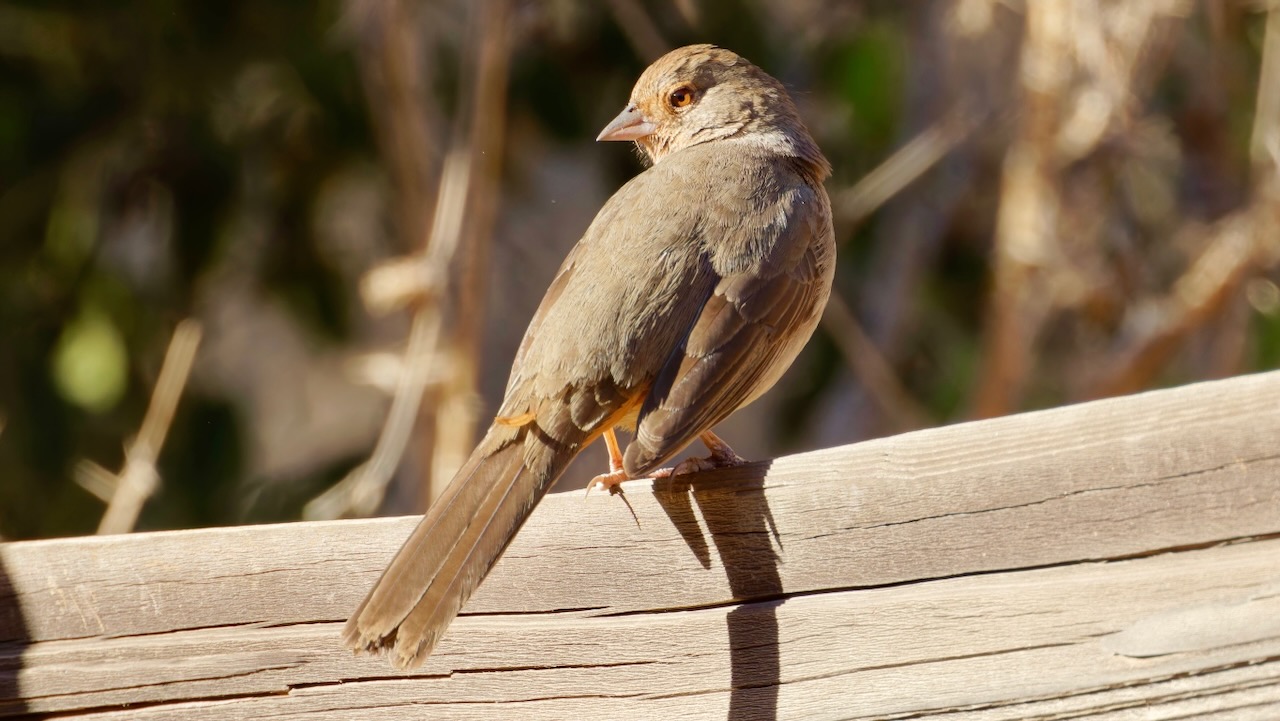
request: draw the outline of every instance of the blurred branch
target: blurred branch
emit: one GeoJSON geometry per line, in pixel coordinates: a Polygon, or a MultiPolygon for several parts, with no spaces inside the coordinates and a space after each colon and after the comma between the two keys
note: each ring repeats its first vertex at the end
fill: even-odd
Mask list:
{"type": "MultiPolygon", "coordinates": [[[[1009,108],[1022,33],[1014,22],[997,22],[994,6],[984,0],[959,4],[941,3],[913,6],[908,53],[912,59],[907,76],[901,148],[873,174],[883,173],[888,181],[875,203],[856,202],[841,208],[840,214],[873,212],[881,216],[869,230],[872,251],[861,292],[864,301],[858,315],[871,341],[893,367],[903,356],[911,325],[928,321],[920,290],[941,259],[943,248],[950,242],[964,243],[971,209],[992,193],[983,187],[985,157],[1007,137],[1014,126],[1009,108]],[[900,171],[888,170],[901,160],[900,171]]],[[[886,433],[885,414],[866,388],[859,388],[850,405],[854,412],[848,423],[853,438],[871,437],[886,433]]],[[[989,232],[977,230],[975,237],[989,236],[989,232]]],[[[836,195],[849,200],[849,190],[836,195]]]]}
{"type": "Polygon", "coordinates": [[[1097,151],[1103,140],[1129,126],[1135,95],[1170,55],[1154,51],[1167,46],[1168,37],[1185,17],[1186,7],[1178,2],[1131,3],[1120,0],[1048,0],[1026,4],[1026,33],[1020,67],[1023,107],[1021,129],[1005,156],[996,226],[993,288],[987,306],[980,377],[971,405],[971,415],[981,418],[1005,414],[1017,409],[1035,364],[1034,352],[1045,324],[1066,305],[1082,274],[1073,266],[1068,249],[1098,258],[1101,233],[1078,234],[1071,224],[1088,218],[1090,208],[1075,206],[1076,194],[1064,194],[1065,167],[1097,151]]]}
{"type": "Polygon", "coordinates": [[[505,111],[505,93],[510,46],[507,0],[491,0],[473,5],[473,24],[468,55],[474,60],[463,70],[463,87],[471,89],[468,116],[459,126],[455,145],[446,158],[434,217],[424,252],[413,257],[397,259],[369,273],[361,285],[370,308],[389,309],[399,302],[412,302],[415,310],[401,375],[388,417],[371,458],[304,508],[304,518],[315,519],[374,514],[384,498],[388,482],[399,465],[424,402],[428,378],[440,378],[439,393],[426,408],[430,431],[428,488],[439,485],[460,466],[473,446],[479,328],[483,314],[482,298],[485,287],[478,274],[494,220],[505,111]],[[390,290],[377,285],[388,278],[395,282],[390,290]],[[449,278],[456,274],[459,281],[451,285],[449,278]]]}
{"type": "Polygon", "coordinates": [[[850,188],[837,192],[833,201],[833,207],[839,220],[850,225],[858,225],[886,202],[918,179],[967,139],[976,126],[978,115],[965,109],[955,109],[913,138],[850,188]]]}
{"type": "Polygon", "coordinates": [[[414,315],[397,386],[384,427],[370,459],[353,470],[339,482],[303,507],[303,518],[310,520],[332,519],[350,515],[365,516],[376,512],[385,495],[386,487],[402,458],[419,412],[427,382],[440,358],[435,351],[439,344],[443,322],[440,301],[446,289],[446,274],[461,238],[461,228],[471,174],[470,159],[465,149],[451,151],[445,162],[437,206],[425,259],[417,262],[427,271],[434,272],[424,287],[434,291],[419,300],[420,308],[414,315]]]}
{"type": "Polygon", "coordinates": [[[647,63],[654,61],[672,49],[670,44],[664,40],[657,26],[649,16],[642,4],[636,0],[607,0],[617,24],[638,56],[647,63]]]}
{"type": "Polygon", "coordinates": [[[983,353],[984,361],[974,402],[973,415],[981,418],[1005,414],[1015,406],[1032,362],[1032,349],[1041,324],[1048,314],[1050,297],[1038,280],[1055,253],[1058,201],[1051,168],[1051,149],[1058,114],[1057,99],[1067,94],[1074,70],[1069,42],[1073,29],[1070,0],[1045,0],[1025,6],[1026,30],[1020,69],[1023,108],[1022,125],[1004,159],[995,235],[994,282],[987,309],[983,353]]]}
{"type": "Polygon", "coordinates": [[[459,133],[467,133],[472,173],[462,231],[463,239],[455,268],[456,302],[446,346],[438,352],[450,361],[434,409],[426,501],[434,500],[473,451],[481,404],[477,389],[487,284],[488,253],[497,212],[506,125],[506,98],[512,42],[509,0],[486,0],[471,4],[473,45],[477,48],[467,87],[475,88],[469,114],[463,117],[459,133]]]}
{"type": "Polygon", "coordinates": [[[89,461],[82,462],[76,469],[77,481],[88,490],[109,503],[98,528],[98,534],[114,534],[131,532],[145,502],[157,489],[160,481],[155,465],[189,375],[202,333],[200,323],[187,319],[178,324],[170,343],[146,414],[138,434],[126,450],[126,463],[119,476],[114,476],[100,466],[89,461]]]}
{"type": "Polygon", "coordinates": [[[1280,202],[1273,182],[1250,207],[1219,222],[1206,243],[1205,250],[1176,282],[1167,296],[1137,306],[1129,318],[1130,325],[1137,327],[1131,339],[1102,366],[1106,370],[1084,395],[1089,398],[1132,393],[1147,387],[1188,337],[1220,312],[1229,300],[1236,297],[1243,283],[1255,269],[1264,252],[1275,262],[1275,249],[1265,247],[1264,242],[1274,243],[1274,229],[1280,226],[1280,202]]]}
{"type": "Polygon", "coordinates": [[[891,421],[899,432],[932,426],[933,422],[927,410],[912,397],[899,380],[890,364],[864,331],[851,310],[840,295],[833,293],[830,297],[822,318],[823,325],[837,346],[858,383],[891,421]]]}
{"type": "Polygon", "coordinates": [[[1246,291],[1233,294],[1228,298],[1216,320],[1205,327],[1205,340],[1199,353],[1204,357],[1203,366],[1207,371],[1202,377],[1211,378],[1226,378],[1236,374],[1246,367],[1251,348],[1249,333],[1253,318],[1253,309],[1246,291]]]}
{"type": "Polygon", "coordinates": [[[688,28],[692,29],[696,29],[700,27],[702,23],[702,13],[698,4],[699,0],[674,0],[673,5],[678,15],[688,28]]]}
{"type": "Polygon", "coordinates": [[[1203,250],[1174,284],[1169,295],[1140,305],[1128,320],[1136,330],[1111,361],[1101,365],[1106,370],[1090,387],[1085,396],[1090,398],[1135,392],[1149,385],[1191,334],[1219,315],[1230,300],[1238,296],[1245,281],[1261,268],[1274,267],[1280,260],[1280,240],[1275,233],[1280,224],[1280,93],[1275,86],[1280,82],[1280,9],[1269,10],[1252,135],[1251,153],[1257,178],[1254,195],[1249,205],[1215,224],[1215,229],[1202,243],[1203,250]]]}
{"type": "Polygon", "coordinates": [[[1267,19],[1254,120],[1251,136],[1251,156],[1255,167],[1270,168],[1273,172],[1278,167],[1277,156],[1280,152],[1280,8],[1273,2],[1267,19]]]}
{"type": "Polygon", "coordinates": [[[428,110],[426,102],[429,83],[423,62],[429,57],[422,46],[426,34],[421,33],[410,9],[421,10],[417,4],[408,5],[402,0],[347,0],[343,21],[355,38],[356,56],[382,156],[388,164],[396,189],[400,231],[406,248],[413,248],[424,242],[431,216],[435,190],[435,152],[436,120],[428,110]]]}
{"type": "Polygon", "coordinates": [[[374,315],[385,315],[403,308],[420,304],[437,298],[440,291],[439,280],[433,268],[424,263],[422,255],[411,255],[394,258],[370,269],[359,280],[359,293],[366,308],[374,315]]]}

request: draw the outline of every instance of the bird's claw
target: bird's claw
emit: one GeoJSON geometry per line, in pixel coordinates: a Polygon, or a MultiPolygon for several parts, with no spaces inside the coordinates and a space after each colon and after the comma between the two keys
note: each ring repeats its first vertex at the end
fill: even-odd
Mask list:
{"type": "Polygon", "coordinates": [[[667,479],[683,475],[743,465],[749,462],[736,453],[726,445],[722,447],[713,448],[712,453],[706,457],[693,457],[686,459],[673,467],[659,469],[650,474],[651,479],[667,479]]]}
{"type": "Polygon", "coordinates": [[[621,491],[620,486],[625,481],[630,480],[625,471],[619,468],[604,474],[597,475],[588,482],[585,493],[589,495],[592,489],[598,488],[607,491],[613,494],[621,491]]]}

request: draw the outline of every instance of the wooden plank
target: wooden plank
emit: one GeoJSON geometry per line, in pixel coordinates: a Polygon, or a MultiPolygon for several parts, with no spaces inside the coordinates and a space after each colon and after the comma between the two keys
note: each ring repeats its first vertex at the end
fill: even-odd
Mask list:
{"type": "Polygon", "coordinates": [[[625,485],[635,519],[618,498],[569,492],[546,498],[432,659],[417,675],[396,674],[379,659],[354,659],[338,648],[337,625],[355,605],[417,519],[392,519],[217,529],[0,545],[0,716],[50,712],[88,718],[233,718],[318,713],[320,718],[413,718],[429,707],[431,718],[733,717],[871,718],[943,713],[949,718],[1091,717],[1121,719],[1148,703],[1175,718],[1211,712],[1237,718],[1280,716],[1279,541],[1265,538],[1280,531],[1280,373],[1270,373],[899,436],[710,474],[688,484],[636,482],[625,485]]]}
{"type": "MultiPolygon", "coordinates": [[[[32,712],[61,710],[66,693],[87,709],[174,699],[241,697],[234,705],[238,717],[398,718],[429,710],[431,719],[562,718],[567,713],[589,718],[723,718],[731,707],[772,706],[782,718],[879,718],[970,709],[971,718],[1022,718],[1027,706],[1059,715],[1115,711],[1122,706],[1181,706],[1222,695],[1263,698],[1280,710],[1280,539],[1105,563],[1080,564],[882,588],[803,595],[776,602],[607,617],[581,613],[541,616],[473,616],[462,620],[419,674],[399,679],[374,659],[354,660],[334,647],[339,623],[190,631],[175,637],[129,637],[100,642],[45,642],[29,648],[21,681],[32,712]],[[766,639],[773,651],[747,653],[766,639]]],[[[86,718],[225,719],[229,703],[216,701],[99,712],[86,718]]]]}
{"type": "MultiPolygon", "coordinates": [[[[1280,498],[1274,479],[1280,454],[1275,434],[1280,425],[1280,372],[915,433],[786,458],[744,469],[705,474],[695,492],[642,481],[625,484],[639,525],[618,498],[567,492],[546,498],[470,605],[471,613],[543,612],[588,607],[608,612],[709,604],[826,588],[865,587],[962,574],[1106,558],[1274,532],[1280,498]],[[645,574],[645,594],[635,594],[635,574],[645,574]]],[[[41,541],[0,546],[0,556],[27,621],[22,636],[30,640],[151,633],[219,625],[337,620],[348,614],[417,520],[405,518],[41,541]],[[192,581],[192,563],[198,559],[201,579],[192,581]]],[[[0,642],[14,636],[14,624],[3,624],[0,642]]]]}

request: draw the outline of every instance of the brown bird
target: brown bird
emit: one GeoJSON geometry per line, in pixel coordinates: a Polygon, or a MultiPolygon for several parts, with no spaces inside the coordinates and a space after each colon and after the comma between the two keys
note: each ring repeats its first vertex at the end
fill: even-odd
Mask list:
{"type": "Polygon", "coordinates": [[[602,435],[609,451],[610,471],[592,481],[606,486],[647,475],[700,436],[712,454],[657,473],[671,475],[743,461],[709,429],[771,387],[795,358],[816,327],[831,289],[835,255],[830,203],[822,183],[831,171],[780,82],[734,53],[708,44],[670,51],[641,74],[627,106],[596,139],[635,141],[653,164],[610,198],[561,266],[529,326],[517,353],[499,414],[467,462],[432,507],[344,628],[345,644],[358,651],[392,651],[392,664],[401,668],[419,666],[542,497],[577,454],[602,435]],[[617,427],[635,433],[623,455],[614,434],[617,427]]]}

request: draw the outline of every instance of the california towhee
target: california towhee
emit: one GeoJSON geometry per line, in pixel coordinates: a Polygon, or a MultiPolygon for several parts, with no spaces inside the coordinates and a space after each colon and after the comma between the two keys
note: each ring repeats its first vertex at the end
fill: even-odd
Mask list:
{"type": "Polygon", "coordinates": [[[597,140],[634,140],[653,164],[610,198],[561,266],[525,334],[497,417],[471,456],[426,515],[345,627],[345,644],[358,651],[394,650],[392,664],[401,668],[419,666],[547,490],[580,451],[603,435],[610,453],[610,471],[592,482],[607,485],[647,475],[700,436],[713,453],[660,473],[671,474],[742,461],[709,429],[769,389],[796,357],[818,323],[832,284],[835,251],[829,198],[821,184],[831,170],[780,83],[735,53],[706,44],[673,50],[645,70],[632,91],[629,104],[603,131],[597,140]],[[616,442],[616,427],[635,432],[623,456],[616,442]]]}

